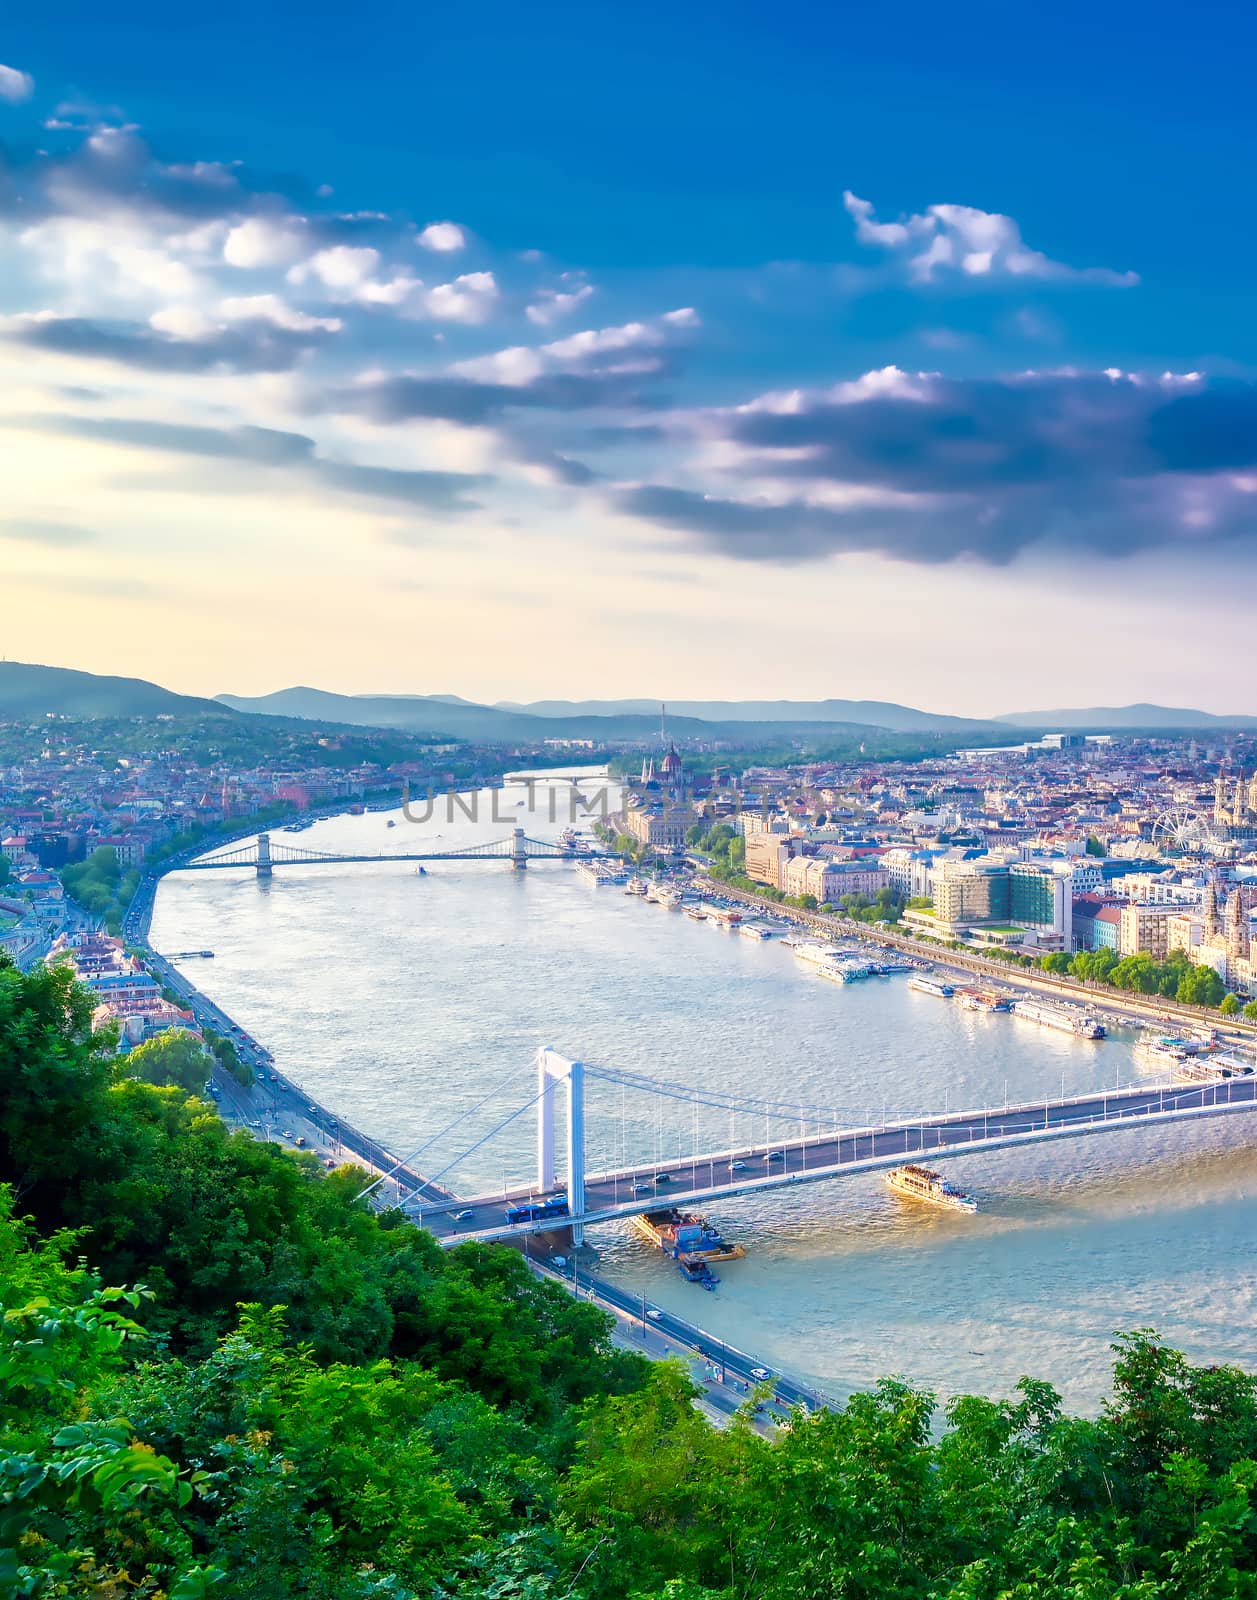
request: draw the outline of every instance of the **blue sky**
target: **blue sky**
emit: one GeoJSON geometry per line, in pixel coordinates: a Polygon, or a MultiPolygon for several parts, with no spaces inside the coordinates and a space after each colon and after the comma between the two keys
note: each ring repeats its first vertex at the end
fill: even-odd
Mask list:
{"type": "Polygon", "coordinates": [[[453,690],[487,698],[556,693],[874,695],[975,712],[1026,704],[1157,698],[1227,709],[1256,666],[1257,392],[1253,387],[1251,13],[1126,5],[801,7],[771,19],[763,6],[477,7],[473,14],[396,4],[172,7],[130,3],[122,15],[72,0],[59,7],[9,5],[0,37],[0,224],[7,268],[0,282],[0,431],[18,464],[0,520],[0,550],[27,605],[8,653],[152,676],[181,688],[256,690],[299,679],[344,689],[453,690]],[[282,616],[224,582],[239,563],[298,599],[282,616]],[[73,627],[50,649],[40,610],[56,598],[73,627]],[[1096,625],[1086,656],[1058,648],[1082,613],[1096,625]],[[566,662],[536,647],[559,627],[576,647],[566,662]],[[929,632],[941,617],[976,617],[979,628],[929,632]],[[883,648],[898,626],[913,648],[883,648]],[[726,650],[754,629],[756,651],[726,650]]]}

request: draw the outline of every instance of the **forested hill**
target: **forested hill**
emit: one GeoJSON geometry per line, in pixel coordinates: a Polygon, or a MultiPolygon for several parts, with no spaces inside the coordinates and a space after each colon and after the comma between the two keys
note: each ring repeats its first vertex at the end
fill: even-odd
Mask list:
{"type": "Polygon", "coordinates": [[[468,1245],[448,1254],[397,1214],[374,1215],[355,1200],[362,1178],[227,1131],[209,1106],[179,1089],[138,1081],[91,1030],[91,1000],[60,969],[24,975],[0,962],[0,1402],[0,1595],[67,1600],[835,1600],[1252,1600],[1257,1562],[1257,1383],[1233,1367],[1193,1366],[1146,1334],[1119,1340],[1111,1403],[1098,1420],[1066,1417],[1048,1385],[1026,1380],[1012,1400],[957,1399],[940,1420],[930,1396],[889,1379],[839,1412],[804,1416],[768,1440],[745,1419],[718,1432],[694,1409],[687,1375],[616,1350],[601,1312],[532,1277],[517,1251],[468,1245]]]}
{"type": "Polygon", "coordinates": [[[43,717],[50,715],[79,719],[151,717],[161,715],[225,714],[224,709],[211,700],[181,695],[142,679],[103,676],[75,670],[0,660],[0,721],[43,717]]]}

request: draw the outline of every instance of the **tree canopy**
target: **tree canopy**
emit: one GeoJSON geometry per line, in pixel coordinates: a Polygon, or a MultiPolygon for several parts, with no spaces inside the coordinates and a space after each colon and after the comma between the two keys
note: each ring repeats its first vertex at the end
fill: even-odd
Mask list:
{"type": "Polygon", "coordinates": [[[723,1430],[695,1409],[689,1375],[674,1362],[650,1366],[609,1342],[609,1317],[532,1273],[516,1250],[470,1244],[448,1252],[395,1211],[376,1215],[356,1199],[363,1177],[228,1132],[209,1107],[180,1088],[136,1081],[91,1026],[92,1004],[62,967],[25,975],[0,962],[0,1593],[41,1600],[511,1600],[1252,1600],[1257,1593],[1257,1379],[1231,1366],[1194,1365],[1145,1329],[1116,1337],[1112,1395],[1097,1418],[1068,1417],[1050,1385],[1026,1378],[1010,1398],[958,1397],[940,1409],[931,1394],[895,1379],[766,1435],[749,1406],[723,1430]]]}

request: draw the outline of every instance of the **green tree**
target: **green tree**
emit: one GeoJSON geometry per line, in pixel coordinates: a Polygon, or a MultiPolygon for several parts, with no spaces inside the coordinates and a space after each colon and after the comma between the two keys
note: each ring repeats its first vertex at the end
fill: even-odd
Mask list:
{"type": "Polygon", "coordinates": [[[124,1069],[127,1075],[150,1084],[175,1086],[194,1094],[203,1094],[208,1083],[212,1064],[212,1057],[202,1042],[186,1030],[170,1028],[128,1052],[124,1060],[124,1069]]]}
{"type": "Polygon", "coordinates": [[[1096,857],[1104,857],[1107,852],[1103,841],[1093,834],[1089,834],[1086,841],[1086,854],[1096,857]]]}
{"type": "Polygon", "coordinates": [[[1219,1003],[1219,1009],[1223,1015],[1233,1016],[1239,1013],[1241,1007],[1238,996],[1233,993],[1226,993],[1219,1003]]]}
{"type": "Polygon", "coordinates": [[[0,852],[0,887],[7,885],[11,880],[13,875],[10,860],[3,852],[0,852]]]}
{"type": "Polygon", "coordinates": [[[1246,1019],[1257,1021],[1257,1000],[1250,1002],[1243,1007],[1243,1014],[1246,1019]]]}

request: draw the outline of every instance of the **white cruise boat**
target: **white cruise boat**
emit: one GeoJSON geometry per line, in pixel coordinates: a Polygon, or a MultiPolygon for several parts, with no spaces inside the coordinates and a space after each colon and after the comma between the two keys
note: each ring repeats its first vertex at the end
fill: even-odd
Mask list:
{"type": "Polygon", "coordinates": [[[660,887],[655,891],[654,898],[657,903],[667,909],[676,909],[681,905],[682,895],[680,890],[672,886],[665,885],[660,887]]]}
{"type": "Polygon", "coordinates": [[[624,893],[637,897],[646,897],[648,890],[648,885],[640,876],[634,875],[627,882],[624,893]]]}
{"type": "Polygon", "coordinates": [[[1185,1041],[1174,1036],[1145,1034],[1137,1041],[1134,1048],[1134,1054],[1140,1066],[1150,1071],[1173,1070],[1189,1057],[1190,1052],[1185,1047],[1185,1041]]]}
{"type": "Polygon", "coordinates": [[[1208,1056],[1184,1056],[1176,1063],[1173,1073],[1175,1080],[1181,1083],[1211,1083],[1224,1081],[1232,1078],[1252,1076],[1254,1065],[1239,1058],[1226,1055],[1208,1056]]]}
{"type": "Polygon", "coordinates": [[[909,979],[907,986],[910,990],[929,995],[942,998],[950,998],[954,993],[953,986],[949,984],[923,974],[919,974],[909,979]]]}
{"type": "Polygon", "coordinates": [[[795,943],[792,949],[796,959],[808,964],[820,967],[830,966],[842,955],[837,947],[817,941],[809,940],[795,943]]]}
{"type": "Polygon", "coordinates": [[[739,931],[742,936],[756,940],[763,941],[772,939],[774,935],[773,930],[760,924],[743,922],[740,927],[739,931]]]}
{"type": "Polygon", "coordinates": [[[1014,1015],[1084,1038],[1098,1040],[1105,1038],[1106,1030],[1103,1024],[1090,1016],[1058,1006],[1035,1000],[1024,999],[1015,1001],[1012,1008],[1014,1015]]]}
{"type": "Polygon", "coordinates": [[[895,1192],[911,1198],[972,1214],[978,1210],[977,1202],[970,1196],[946,1180],[935,1170],[916,1164],[909,1164],[892,1170],[886,1176],[886,1182],[895,1192]]]}

